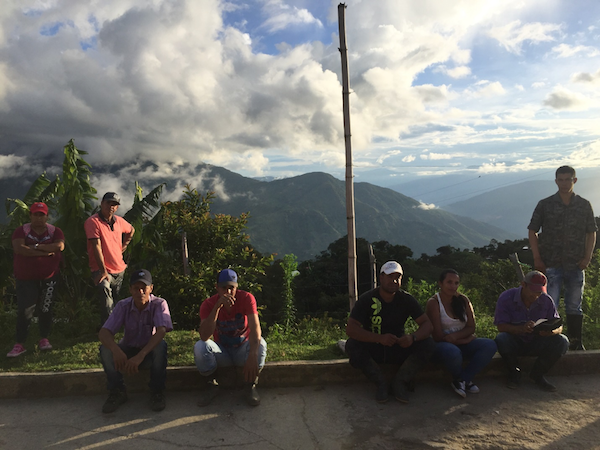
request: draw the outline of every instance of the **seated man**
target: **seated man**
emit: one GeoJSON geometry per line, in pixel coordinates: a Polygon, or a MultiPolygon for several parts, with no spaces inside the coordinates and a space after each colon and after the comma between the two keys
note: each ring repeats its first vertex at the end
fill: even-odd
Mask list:
{"type": "Polygon", "coordinates": [[[173,329],[169,308],[165,300],[153,295],[152,277],[149,271],[142,269],[132,273],[130,280],[130,297],[120,301],[99,332],[100,345],[100,355],[107,378],[107,384],[110,394],[102,409],[103,413],[115,412],[119,406],[128,400],[122,373],[132,374],[137,373],[140,368],[150,368],[151,407],[155,412],[165,409],[165,399],[164,395],[167,367],[167,345],[164,340],[165,334],[173,329]],[[124,336],[118,344],[114,341],[114,335],[124,327],[124,336]]]}
{"type": "Polygon", "coordinates": [[[559,317],[552,298],[544,292],[547,282],[546,276],[538,271],[531,271],[526,276],[520,287],[507,290],[500,295],[496,307],[494,323],[497,327],[499,332],[495,339],[498,349],[508,369],[508,377],[507,388],[516,389],[520,383],[521,373],[518,362],[518,356],[538,356],[531,371],[530,376],[540,388],[546,391],[553,392],[557,390],[555,386],[548,382],[544,376],[568,349],[570,340],[562,333],[562,326],[550,331],[534,331],[535,322],[541,319],[553,319],[559,317]]]}
{"type": "Polygon", "coordinates": [[[238,278],[236,272],[231,269],[224,269],[217,275],[216,294],[205,300],[201,305],[199,313],[201,321],[200,326],[200,340],[195,344],[194,353],[195,363],[201,375],[209,383],[198,403],[199,406],[207,406],[218,393],[218,383],[216,377],[217,367],[242,366],[245,383],[244,389],[246,402],[252,406],[260,405],[260,398],[256,389],[259,374],[265,364],[267,344],[262,337],[255,297],[250,293],[238,289],[238,278]],[[214,341],[209,338],[214,336],[214,341]]]}
{"type": "Polygon", "coordinates": [[[393,381],[393,393],[397,401],[408,403],[408,387],[417,373],[429,360],[435,348],[434,342],[430,336],[432,329],[432,324],[415,298],[400,289],[403,270],[400,264],[394,261],[388,261],[380,268],[380,286],[361,295],[351,312],[346,329],[348,337],[345,350],[349,357],[350,364],[357,369],[361,369],[368,379],[377,385],[376,400],[381,403],[387,402],[389,394],[389,385],[381,369],[378,364],[402,364],[393,381]],[[411,316],[419,326],[415,333],[407,335],[404,330],[405,322],[411,316]]]}

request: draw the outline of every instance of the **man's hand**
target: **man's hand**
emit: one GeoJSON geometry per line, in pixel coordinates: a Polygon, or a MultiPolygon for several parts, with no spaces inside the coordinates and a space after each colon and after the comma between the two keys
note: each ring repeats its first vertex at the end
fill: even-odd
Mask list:
{"type": "Polygon", "coordinates": [[[113,357],[114,365],[116,370],[122,373],[126,365],[128,360],[126,354],[122,351],[120,347],[117,347],[113,352],[113,357]]]}
{"type": "Polygon", "coordinates": [[[414,339],[412,334],[404,334],[404,335],[398,338],[397,339],[398,344],[402,347],[404,348],[408,348],[409,347],[414,343],[414,339]]]}
{"type": "Polygon", "coordinates": [[[129,374],[133,374],[138,373],[139,369],[139,365],[143,362],[144,358],[144,356],[139,353],[128,360],[127,359],[124,369],[125,373],[129,374]]]}
{"type": "Polygon", "coordinates": [[[583,258],[583,259],[579,261],[578,266],[580,270],[585,270],[589,265],[591,261],[591,259],[589,258],[583,258]]]}
{"type": "Polygon", "coordinates": [[[259,373],[258,359],[258,355],[254,355],[250,353],[247,359],[243,369],[244,379],[247,382],[254,382],[259,373]]]}
{"type": "Polygon", "coordinates": [[[105,271],[100,273],[94,277],[94,281],[95,285],[99,285],[104,279],[108,280],[109,278],[109,274],[105,271]]]}
{"type": "Polygon", "coordinates": [[[532,333],[535,326],[535,324],[533,321],[529,321],[523,325],[522,326],[522,333],[524,334],[528,334],[532,333]]]}
{"type": "Polygon", "coordinates": [[[217,303],[219,305],[225,306],[228,310],[235,304],[235,297],[229,293],[224,293],[219,299],[217,303]]]}
{"type": "Polygon", "coordinates": [[[443,339],[444,341],[452,344],[456,344],[457,340],[456,336],[452,333],[451,334],[445,335],[443,339]]]}
{"type": "Polygon", "coordinates": [[[385,346],[392,346],[398,343],[399,343],[398,338],[398,337],[393,334],[389,333],[381,335],[380,336],[378,343],[379,343],[385,346]]]}

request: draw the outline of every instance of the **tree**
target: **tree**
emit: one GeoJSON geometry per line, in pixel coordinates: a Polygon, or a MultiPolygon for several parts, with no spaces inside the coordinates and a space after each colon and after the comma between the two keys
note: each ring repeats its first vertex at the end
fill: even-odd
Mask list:
{"type": "Polygon", "coordinates": [[[262,287],[259,281],[259,276],[264,276],[266,268],[272,260],[272,256],[265,257],[252,248],[244,231],[247,225],[248,214],[242,214],[239,218],[221,214],[214,215],[210,213],[210,207],[214,194],[210,192],[204,197],[195,190],[186,184],[182,200],[163,203],[161,210],[161,221],[156,225],[163,251],[154,251],[156,261],[145,261],[152,272],[157,295],[162,292],[169,303],[173,320],[180,328],[193,329],[199,325],[198,314],[200,303],[214,292],[215,280],[219,271],[225,268],[232,268],[237,272],[240,279],[240,288],[253,293],[259,292],[262,287]],[[187,235],[190,275],[183,274],[182,261],[183,257],[181,239],[183,231],[187,235]]]}

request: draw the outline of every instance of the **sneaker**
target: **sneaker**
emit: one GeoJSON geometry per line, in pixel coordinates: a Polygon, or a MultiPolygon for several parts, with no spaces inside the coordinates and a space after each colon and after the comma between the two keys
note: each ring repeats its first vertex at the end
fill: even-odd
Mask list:
{"type": "Polygon", "coordinates": [[[244,396],[246,401],[248,405],[253,406],[258,406],[260,403],[260,397],[257,391],[255,383],[248,383],[245,387],[244,391],[244,396]]]}
{"type": "Polygon", "coordinates": [[[467,393],[474,394],[479,393],[480,391],[477,385],[476,385],[471,381],[465,383],[465,390],[467,393]]]}
{"type": "Polygon", "coordinates": [[[508,379],[506,385],[507,388],[512,389],[516,389],[519,387],[521,379],[521,373],[519,368],[517,368],[509,372],[508,379]]]}
{"type": "Polygon", "coordinates": [[[163,391],[157,391],[152,393],[151,398],[151,409],[156,412],[164,410],[166,406],[165,396],[163,391]]]}
{"type": "Polygon", "coordinates": [[[409,403],[409,398],[407,386],[407,383],[402,380],[394,380],[393,386],[393,390],[394,396],[396,400],[402,403],[409,403]]]}
{"type": "Polygon", "coordinates": [[[119,406],[127,401],[127,395],[126,391],[118,389],[111,390],[108,398],[104,404],[102,408],[102,413],[111,413],[117,410],[119,406]]]}
{"type": "Polygon", "coordinates": [[[537,377],[531,376],[533,377],[531,377],[540,388],[541,389],[548,392],[556,392],[557,390],[556,386],[548,382],[546,378],[542,375],[541,375],[537,377]]]}
{"type": "Polygon", "coordinates": [[[451,382],[451,386],[456,393],[463,398],[467,397],[466,396],[465,387],[465,381],[456,380],[451,382]]]}
{"type": "Polygon", "coordinates": [[[201,407],[207,406],[216,398],[219,393],[219,385],[212,383],[208,383],[205,390],[201,394],[200,398],[197,403],[198,406],[201,407]]]}
{"type": "Polygon", "coordinates": [[[7,352],[7,357],[16,357],[26,352],[26,350],[21,344],[17,343],[18,344],[15,344],[12,350],[8,353],[7,352]]]}
{"type": "Polygon", "coordinates": [[[53,348],[48,339],[46,338],[44,338],[40,340],[38,345],[40,350],[50,350],[53,348]]]}

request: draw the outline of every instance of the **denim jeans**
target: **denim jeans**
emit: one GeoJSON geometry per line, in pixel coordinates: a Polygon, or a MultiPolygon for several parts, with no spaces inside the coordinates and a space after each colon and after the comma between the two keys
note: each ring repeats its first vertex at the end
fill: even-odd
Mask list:
{"type": "MultiPolygon", "coordinates": [[[[159,392],[165,389],[167,370],[167,343],[163,340],[149,353],[148,353],[140,365],[138,369],[150,369],[150,381],[149,386],[152,392],[159,392]]],[[[122,374],[115,369],[113,355],[109,349],[101,345],[100,348],[100,356],[105,373],[107,377],[107,386],[108,390],[117,389],[123,390],[125,387],[122,374]]],[[[141,348],[128,347],[118,344],[122,351],[130,358],[138,354],[141,348]]]]}
{"type": "Polygon", "coordinates": [[[561,289],[564,285],[565,310],[567,315],[582,315],[582,298],[585,281],[585,275],[583,270],[576,269],[574,270],[565,270],[561,268],[546,268],[546,274],[548,281],[548,293],[554,301],[556,308],[559,309],[561,289]]]}
{"type": "MultiPolygon", "coordinates": [[[[109,278],[104,280],[96,286],[97,297],[100,303],[101,324],[104,324],[114,309],[114,297],[119,295],[119,293],[123,280],[124,272],[114,274],[109,274],[109,278]]],[[[96,271],[92,273],[92,279],[94,279],[100,272],[96,271]]]]}
{"type": "MultiPolygon", "coordinates": [[[[243,344],[238,347],[222,347],[212,340],[207,341],[199,340],[194,347],[194,358],[196,366],[202,376],[208,376],[214,372],[219,367],[228,367],[232,366],[243,367],[248,357],[250,349],[250,343],[247,339],[243,344]]],[[[263,368],[265,363],[267,350],[267,343],[261,336],[258,353],[258,363],[259,369],[263,368]]]]}
{"type": "Polygon", "coordinates": [[[569,346],[569,340],[565,335],[559,334],[546,337],[536,336],[530,341],[523,341],[518,335],[502,332],[496,336],[495,340],[500,354],[507,365],[510,369],[518,363],[517,356],[538,356],[534,366],[533,370],[543,375],[565,354],[569,346]]]}
{"type": "Polygon", "coordinates": [[[472,381],[476,374],[480,372],[491,360],[497,351],[497,347],[494,340],[485,338],[476,338],[467,344],[457,345],[446,342],[437,342],[432,361],[436,363],[443,363],[452,376],[454,380],[472,381]],[[467,366],[463,369],[463,360],[469,360],[467,366]]]}

